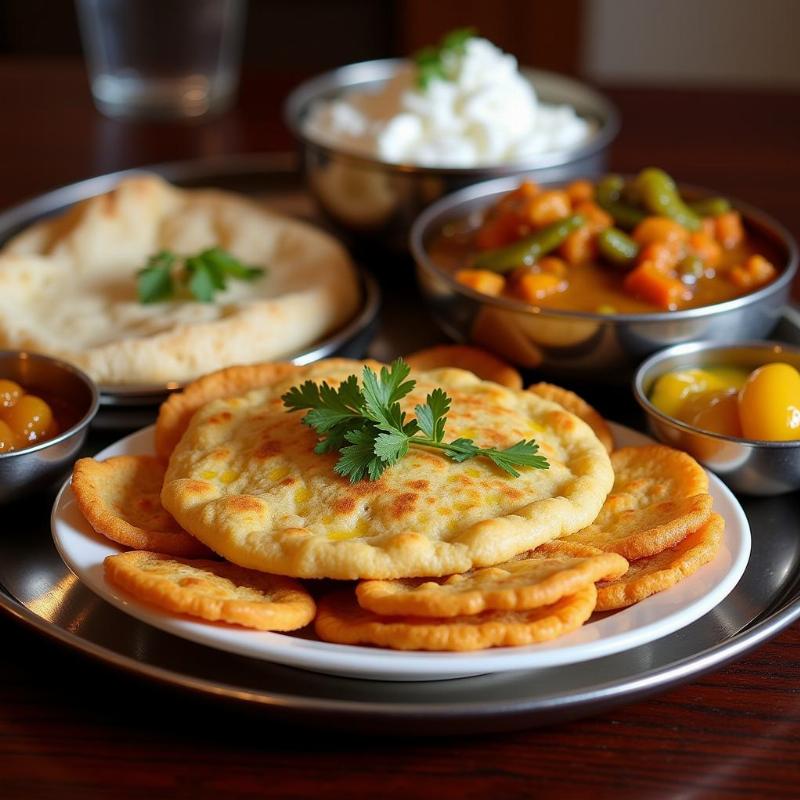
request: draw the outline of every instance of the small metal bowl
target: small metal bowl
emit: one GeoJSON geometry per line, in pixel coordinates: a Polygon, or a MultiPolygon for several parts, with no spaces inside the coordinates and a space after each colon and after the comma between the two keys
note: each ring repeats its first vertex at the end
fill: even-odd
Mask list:
{"type": "MultiPolygon", "coordinates": [[[[536,369],[560,379],[627,383],[643,358],[664,347],[689,341],[710,340],[733,342],[765,337],[778,323],[790,294],[792,281],[798,266],[798,247],[787,230],[763,212],[732,198],[733,205],[741,212],[746,227],[767,239],[783,256],[780,263],[781,273],[775,281],[756,291],[722,303],[674,311],[644,313],[608,314],[562,310],[534,306],[512,299],[481,294],[460,284],[450,272],[436,264],[428,255],[428,244],[447,224],[480,212],[519,184],[518,176],[473,185],[436,202],[419,216],[411,230],[410,247],[417,266],[417,278],[432,313],[443,330],[457,341],[472,342],[491,350],[524,369],[536,369]]],[[[707,190],[681,184],[681,193],[693,199],[714,194],[707,190]]]]}
{"type": "Polygon", "coordinates": [[[595,125],[595,133],[588,142],[576,148],[544,154],[531,161],[487,167],[463,168],[436,168],[405,164],[391,164],[378,159],[345,151],[309,137],[304,128],[310,110],[317,103],[342,96],[353,90],[367,91],[376,89],[392,78],[400,67],[409,63],[404,59],[385,59],[353,64],[330,71],[301,84],[288,97],[285,106],[285,121],[301,144],[305,176],[310,190],[324,213],[339,230],[357,244],[370,244],[400,252],[406,252],[408,231],[418,213],[435,200],[460,188],[492,177],[527,174],[538,180],[568,180],[575,177],[601,173],[605,167],[608,148],[620,127],[618,111],[607,98],[584,84],[555,73],[526,69],[521,70],[535,87],[538,96],[543,102],[568,104],[595,125]]]}
{"type": "Polygon", "coordinates": [[[699,342],[671,347],[656,354],[642,364],[635,375],[633,387],[636,399],[646,413],[649,428],[656,438],[671,446],[688,452],[701,463],[719,475],[734,491],[756,495],[776,495],[800,489],[800,441],[771,441],[751,440],[706,432],[670,417],[657,409],[648,398],[657,378],[666,373],[677,370],[716,365],[740,367],[751,370],[768,363],[781,361],[800,369],[800,348],[778,342],[753,341],[732,345],[722,345],[711,342],[699,342]]]}
{"type": "Polygon", "coordinates": [[[29,491],[45,486],[63,473],[73,462],[86,437],[89,425],[97,412],[99,404],[98,393],[94,384],[86,374],[65,362],[40,354],[17,351],[0,351],[0,377],[18,382],[28,392],[52,398],[71,410],[71,419],[75,420],[69,427],[54,437],[20,450],[0,453],[0,503],[5,503],[29,491]]]}

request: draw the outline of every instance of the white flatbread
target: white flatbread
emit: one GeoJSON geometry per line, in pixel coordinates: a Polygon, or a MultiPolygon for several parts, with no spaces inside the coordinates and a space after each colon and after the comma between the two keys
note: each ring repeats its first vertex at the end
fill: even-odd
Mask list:
{"type": "Polygon", "coordinates": [[[187,380],[224,366],[278,359],[305,347],[346,322],[356,310],[359,292],[356,272],[344,248],[330,236],[309,225],[272,213],[252,200],[217,190],[180,190],[151,174],[124,179],[114,190],[78,204],[64,214],[33,225],[0,249],[0,347],[33,349],[63,358],[85,369],[97,382],[109,384],[143,384],[187,380]],[[208,304],[185,298],[150,304],[139,303],[135,276],[152,254],[165,249],[186,257],[216,245],[228,251],[249,265],[268,268],[267,275],[252,282],[234,280],[208,304]]]}

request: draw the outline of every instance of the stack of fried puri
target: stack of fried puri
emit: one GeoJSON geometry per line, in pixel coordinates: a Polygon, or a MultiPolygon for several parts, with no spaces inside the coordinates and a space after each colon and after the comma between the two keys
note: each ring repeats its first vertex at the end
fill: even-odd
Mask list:
{"type": "Polygon", "coordinates": [[[705,472],[687,455],[658,445],[614,450],[606,421],[577,395],[544,383],[520,392],[521,378],[511,367],[471,348],[453,347],[421,352],[407,358],[421,384],[411,403],[438,384],[455,397],[447,436],[471,435],[483,444],[510,445],[503,438],[536,438],[553,466],[513,481],[480,460],[454,466],[434,453],[394,466],[378,481],[350,485],[332,472],[333,459],[313,455],[314,434],[283,410],[280,397],[290,386],[308,379],[336,381],[360,370],[363,363],[335,360],[304,368],[275,364],[227,369],[198,380],[163,404],[156,427],[156,456],[121,456],[100,463],[87,458],[77,463],[72,484],[80,507],[96,531],[134,550],[106,559],[107,578],[140,598],[175,612],[267,630],[293,630],[314,620],[320,639],[414,650],[466,650],[542,642],[576,629],[595,612],[622,608],[676,583],[714,557],[722,540],[723,520],[712,512],[705,472]],[[362,579],[320,599],[319,608],[298,578],[362,579]]]}

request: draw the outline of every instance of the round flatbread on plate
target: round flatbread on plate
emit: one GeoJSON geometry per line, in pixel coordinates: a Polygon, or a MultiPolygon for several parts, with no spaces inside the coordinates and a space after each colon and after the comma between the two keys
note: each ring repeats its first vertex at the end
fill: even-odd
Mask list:
{"type": "MultiPolygon", "coordinates": [[[[602,657],[633,648],[667,635],[687,625],[713,609],[734,588],[743,573],[750,555],[750,533],[747,520],[737,500],[717,477],[709,475],[709,489],[716,511],[726,520],[721,549],[713,560],[676,585],[626,609],[591,619],[575,631],[550,642],[511,648],[501,647],[469,653],[404,652],[322,642],[307,634],[299,635],[242,630],[193,620],[153,608],[105,581],[103,570],[104,558],[120,552],[122,548],[96,534],[80,512],[68,481],[61,491],[54,506],[52,524],[55,545],[66,564],[87,587],[122,611],[161,630],[217,649],[312,671],[367,679],[405,681],[439,679],[565,665],[602,657]]],[[[153,453],[154,443],[152,426],[123,439],[96,455],[100,459],[121,455],[153,453]]],[[[611,425],[619,446],[646,444],[652,440],[621,426],[611,425]]]]}
{"type": "MultiPolygon", "coordinates": [[[[297,413],[288,413],[281,398],[298,380],[292,376],[242,396],[210,402],[198,411],[170,457],[161,501],[182,527],[224,558],[241,566],[294,577],[346,579],[439,576],[497,564],[549,540],[580,530],[594,520],[612,485],[614,477],[607,452],[587,424],[558,405],[531,393],[503,387],[456,368],[415,374],[416,386],[400,403],[409,413],[439,386],[453,399],[447,419],[446,439],[469,438],[481,447],[506,448],[522,440],[535,439],[549,463],[548,469],[522,468],[516,478],[482,457],[458,463],[431,449],[413,448],[377,480],[350,481],[334,473],[337,453],[316,454],[317,435],[297,413]]],[[[336,360],[313,365],[302,377],[335,385],[362,371],[362,362],[336,360]]]]}

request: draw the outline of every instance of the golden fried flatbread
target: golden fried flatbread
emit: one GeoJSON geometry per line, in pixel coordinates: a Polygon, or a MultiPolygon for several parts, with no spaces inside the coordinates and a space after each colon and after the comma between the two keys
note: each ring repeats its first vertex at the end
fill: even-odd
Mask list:
{"type": "Polygon", "coordinates": [[[471,372],[484,380],[491,381],[515,389],[521,389],[523,385],[520,373],[510,365],[485,350],[465,345],[441,345],[417,351],[405,357],[406,362],[416,371],[426,371],[447,367],[463,369],[471,372]]]}
{"type": "Polygon", "coordinates": [[[609,453],[613,451],[614,447],[613,435],[610,428],[602,416],[590,405],[577,394],[562,387],[547,383],[542,382],[529,386],[526,390],[559,404],[567,410],[584,420],[592,429],[606,448],[609,453]]]}
{"type": "Polygon", "coordinates": [[[78,364],[98,383],[137,385],[184,381],[226,366],[279,359],[306,347],[345,323],[354,314],[359,302],[359,277],[345,248],[330,235],[306,223],[276,214],[247,197],[214,189],[178,189],[153,174],[125,178],[112,190],[77,204],[64,213],[33,224],[0,248],[0,347],[34,349],[78,364]],[[232,280],[208,302],[197,302],[191,295],[150,303],[138,302],[137,275],[151,256],[165,250],[186,258],[213,247],[221,247],[246,264],[266,269],[255,280],[232,280]]]}
{"type": "Polygon", "coordinates": [[[652,556],[633,561],[628,570],[623,576],[615,580],[598,584],[598,594],[597,611],[607,611],[626,607],[638,602],[651,595],[669,588],[696,571],[715,557],[721,545],[724,531],[724,520],[717,514],[712,514],[708,521],[687,536],[676,545],[652,556]]]}
{"type": "Polygon", "coordinates": [[[106,579],[140,599],[172,612],[181,613],[206,620],[226,622],[260,630],[287,631],[303,627],[313,620],[317,608],[310,594],[294,579],[247,570],[224,562],[205,560],[184,560],[153,552],[130,551],[105,558],[104,564],[106,579]]]}
{"type": "Polygon", "coordinates": [[[645,445],[618,449],[612,454],[612,463],[615,474],[614,486],[608,501],[597,522],[601,522],[605,513],[613,514],[625,508],[640,508],[665,500],[672,500],[708,492],[708,475],[696,460],[686,453],[663,445],[645,445]]]}
{"type": "Polygon", "coordinates": [[[703,469],[687,454],[659,445],[624,448],[613,453],[611,459],[615,474],[614,486],[593,524],[574,534],[563,538],[565,542],[589,545],[607,552],[616,552],[630,560],[654,555],[674,545],[705,522],[711,514],[712,499],[707,493],[708,479],[703,469]]]}
{"type": "MultiPolygon", "coordinates": [[[[441,386],[452,396],[446,438],[470,437],[481,446],[505,447],[524,439],[535,438],[551,464],[549,470],[526,469],[515,479],[484,458],[457,463],[434,451],[416,447],[377,480],[352,483],[332,471],[338,454],[315,454],[316,436],[297,413],[286,412],[281,397],[299,378],[295,375],[241,397],[213,401],[197,411],[171,457],[161,497],[165,507],[191,533],[229,560],[250,568],[298,577],[383,579],[448,575],[503,562],[550,539],[581,529],[595,518],[614,479],[606,451],[584,421],[532,393],[508,389],[459,369],[416,374],[417,386],[401,403],[409,412],[435,388],[441,386]]],[[[314,364],[300,378],[337,384],[351,374],[361,374],[362,363],[337,361],[314,364]]]]}
{"type": "Polygon", "coordinates": [[[73,469],[72,489],[82,513],[95,531],[120,544],[137,549],[150,549],[178,556],[209,555],[211,550],[180,527],[174,519],[162,506],[160,499],[165,467],[156,457],[146,455],[113,457],[101,462],[87,457],[77,461],[73,469]]]}
{"type": "Polygon", "coordinates": [[[515,558],[522,559],[526,558],[533,554],[547,557],[556,556],[589,557],[605,552],[598,547],[582,543],[570,541],[563,539],[555,539],[542,544],[533,550],[519,555],[515,558]]]}
{"type": "Polygon", "coordinates": [[[643,508],[624,511],[602,524],[592,525],[567,538],[566,542],[592,545],[606,552],[616,552],[629,560],[633,560],[657,554],[679,542],[692,531],[697,529],[709,518],[712,508],[712,498],[708,495],[697,495],[674,501],[667,501],[643,508]]]}
{"type": "Polygon", "coordinates": [[[616,553],[601,553],[584,557],[558,556],[548,557],[534,553],[529,558],[442,579],[407,579],[392,581],[368,581],[359,583],[356,589],[357,600],[362,607],[381,615],[409,615],[429,617],[448,617],[477,614],[489,610],[525,610],[555,603],[564,596],[573,594],[590,583],[623,575],[628,567],[628,562],[616,553]]]}
{"type": "Polygon", "coordinates": [[[156,454],[166,461],[188,425],[194,412],[204,404],[216,399],[236,396],[257,388],[267,386],[299,369],[287,361],[261,364],[229,367],[203,376],[189,384],[180,391],[170,395],[160,407],[155,430],[155,444],[156,454]]]}
{"type": "Polygon", "coordinates": [[[315,624],[316,633],[324,641],[346,644],[369,644],[401,650],[466,651],[503,646],[521,646],[551,640],[576,629],[592,614],[596,600],[596,587],[592,582],[574,594],[562,598],[554,604],[523,611],[487,611],[481,614],[451,617],[442,619],[407,616],[384,617],[360,607],[350,590],[326,596],[320,602],[315,624]]]}

